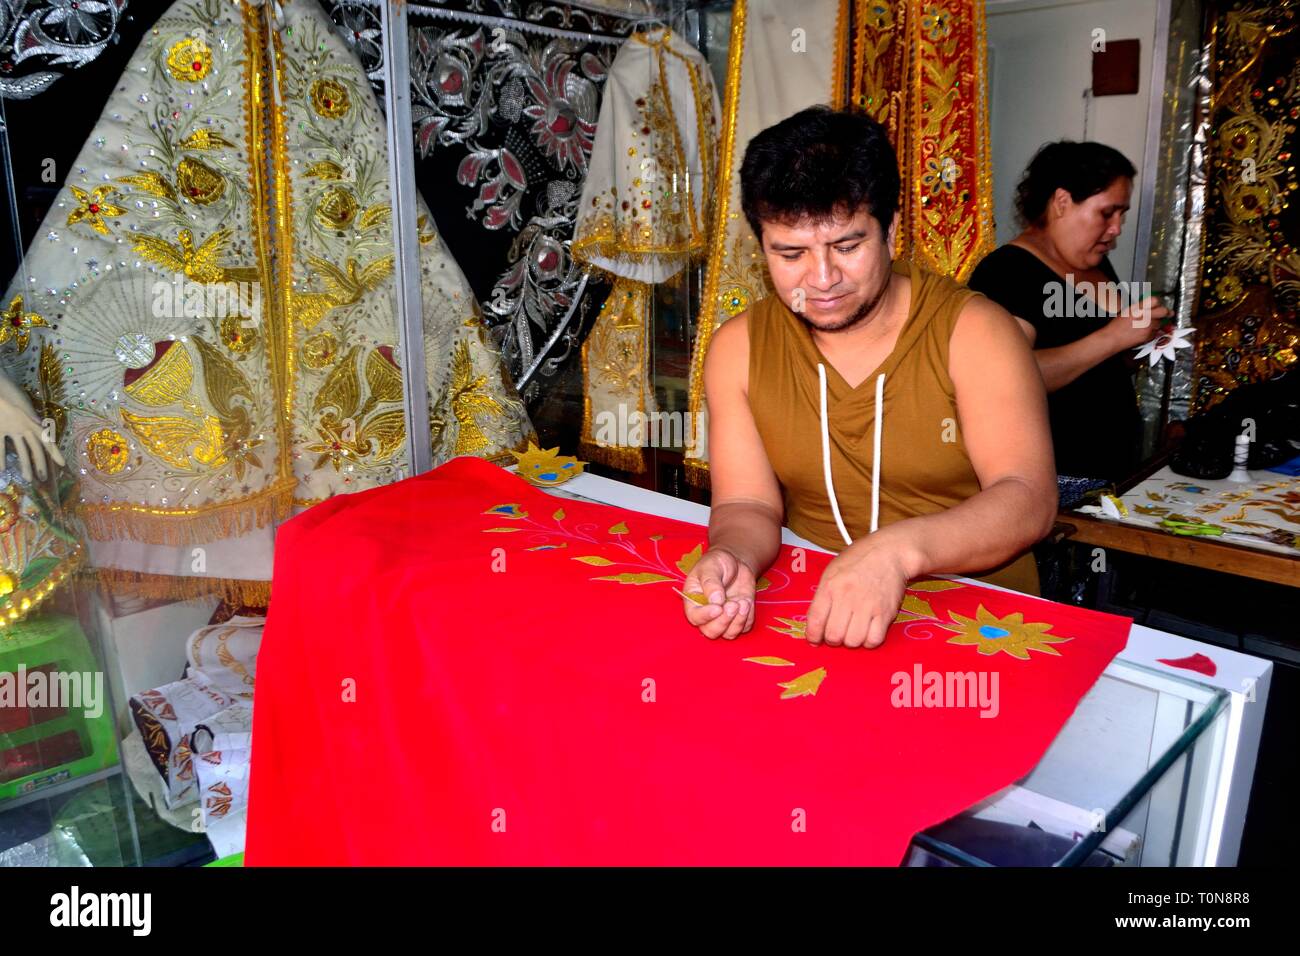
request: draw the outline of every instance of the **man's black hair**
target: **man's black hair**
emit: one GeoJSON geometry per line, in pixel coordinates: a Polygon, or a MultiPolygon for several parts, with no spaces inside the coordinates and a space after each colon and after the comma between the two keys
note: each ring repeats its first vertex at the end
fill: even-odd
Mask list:
{"type": "Polygon", "coordinates": [[[761,221],[795,224],[809,221],[820,223],[843,216],[852,216],[864,207],[879,223],[885,237],[899,204],[900,182],[897,158],[884,127],[866,114],[815,106],[799,112],[755,135],[748,145],[741,167],[741,207],[756,236],[761,237],[761,221]]]}

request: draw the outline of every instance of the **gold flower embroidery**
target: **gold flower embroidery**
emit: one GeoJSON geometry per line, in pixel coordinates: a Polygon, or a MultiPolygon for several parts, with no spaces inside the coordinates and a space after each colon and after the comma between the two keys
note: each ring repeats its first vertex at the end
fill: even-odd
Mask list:
{"type": "Polygon", "coordinates": [[[16,582],[13,576],[7,572],[0,571],[0,598],[12,594],[16,587],[16,582]]]}
{"type": "Polygon", "coordinates": [[[187,157],[179,163],[177,171],[177,181],[181,195],[198,205],[208,205],[218,200],[224,195],[226,188],[226,180],[220,173],[198,160],[187,157]]]}
{"type": "Polygon", "coordinates": [[[982,655],[992,655],[1001,651],[1022,660],[1029,660],[1029,650],[1036,650],[1056,656],[1060,654],[1049,645],[1068,642],[1071,638],[1048,635],[1051,625],[1047,623],[1025,623],[1022,614],[1018,612],[999,618],[987,611],[981,603],[974,619],[950,611],[949,616],[957,623],[941,625],[950,630],[957,631],[958,635],[948,640],[949,644],[974,645],[982,655]]]}
{"type": "Polygon", "coordinates": [[[350,225],[356,216],[358,205],[352,193],[342,186],[333,186],[325,191],[315,210],[316,219],[324,227],[330,229],[343,229],[350,225]]]}
{"type": "Polygon", "coordinates": [[[114,187],[106,185],[95,187],[90,193],[70,184],[69,188],[78,203],[78,207],[69,212],[66,225],[71,226],[82,221],[101,234],[108,235],[109,230],[104,218],[114,218],[122,216],[127,210],[106,200],[115,191],[114,187]]]}
{"type": "Polygon", "coordinates": [[[346,89],[340,84],[334,80],[322,79],[313,83],[310,92],[311,102],[313,107],[319,115],[329,119],[338,119],[345,115],[350,107],[350,98],[346,89]]]}
{"type": "Polygon", "coordinates": [[[200,40],[193,38],[186,38],[172,45],[166,59],[166,65],[173,78],[180,82],[196,82],[205,79],[211,70],[213,60],[210,48],[200,40]]]}
{"type": "Polygon", "coordinates": [[[750,303],[750,294],[747,288],[736,286],[726,290],[720,294],[721,303],[724,310],[730,317],[734,317],[747,309],[750,303]]]}
{"type": "Polygon", "coordinates": [[[1242,296],[1244,290],[1241,280],[1234,274],[1225,274],[1218,282],[1216,286],[1216,292],[1220,301],[1224,303],[1233,303],[1242,296]]]}
{"type": "Polygon", "coordinates": [[[38,327],[48,327],[46,321],[37,313],[25,311],[22,295],[17,295],[0,317],[0,346],[6,343],[12,338],[17,344],[17,351],[21,354],[28,347],[31,329],[38,327]]]}
{"type": "Polygon", "coordinates": [[[1224,191],[1224,197],[1227,201],[1225,207],[1231,220],[1238,224],[1252,222],[1262,217],[1272,205],[1272,197],[1269,189],[1261,183],[1234,183],[1224,191]]]}
{"type": "Polygon", "coordinates": [[[937,41],[946,37],[952,32],[952,15],[950,11],[936,4],[927,5],[926,12],[921,19],[921,29],[926,32],[932,41],[937,41]]]}
{"type": "Polygon", "coordinates": [[[529,439],[526,452],[510,451],[517,463],[517,473],[526,480],[534,484],[545,486],[558,485],[581,473],[585,464],[574,457],[558,455],[559,447],[544,450],[539,448],[529,439]]]}
{"type": "Polygon", "coordinates": [[[87,454],[92,464],[97,470],[110,475],[119,473],[126,465],[129,457],[127,440],[124,436],[110,428],[105,428],[90,435],[87,441],[87,454]]]}
{"type": "Polygon", "coordinates": [[[942,191],[950,193],[954,192],[954,181],[961,176],[962,169],[949,157],[945,156],[938,162],[932,158],[926,160],[926,171],[922,176],[922,182],[924,186],[929,188],[932,194],[937,194],[942,191]]]}
{"type": "Polygon", "coordinates": [[[869,7],[867,13],[867,24],[878,31],[890,29],[893,25],[892,12],[888,3],[882,2],[874,2],[869,7]]]}
{"type": "Polygon", "coordinates": [[[245,316],[230,315],[223,318],[220,323],[220,337],[223,343],[230,351],[239,354],[244,354],[253,349],[256,343],[258,334],[256,328],[251,325],[244,325],[245,316]]]}
{"type": "Polygon", "coordinates": [[[319,468],[327,461],[331,463],[335,471],[340,471],[345,460],[358,461],[364,456],[368,448],[361,445],[357,439],[357,426],[352,419],[341,420],[332,412],[327,412],[316,427],[322,441],[306,446],[308,451],[320,453],[314,467],[319,468]]]}
{"type": "Polygon", "coordinates": [[[338,348],[338,341],[332,333],[324,332],[308,338],[304,343],[302,349],[302,357],[303,363],[308,369],[319,370],[332,364],[337,356],[338,348]]]}

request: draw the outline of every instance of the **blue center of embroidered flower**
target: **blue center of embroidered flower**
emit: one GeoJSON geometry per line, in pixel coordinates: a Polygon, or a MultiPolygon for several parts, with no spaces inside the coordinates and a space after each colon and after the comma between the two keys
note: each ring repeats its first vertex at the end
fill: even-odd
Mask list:
{"type": "Polygon", "coordinates": [[[1004,629],[990,625],[982,625],[979,629],[980,635],[987,639],[999,639],[1009,636],[1010,632],[1004,629]]]}

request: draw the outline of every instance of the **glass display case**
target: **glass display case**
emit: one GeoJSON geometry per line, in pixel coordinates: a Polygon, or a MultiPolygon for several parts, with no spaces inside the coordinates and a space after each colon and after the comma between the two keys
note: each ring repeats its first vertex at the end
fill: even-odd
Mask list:
{"type": "Polygon", "coordinates": [[[1127,662],[1115,661],[1086,696],[1035,769],[1025,779],[971,808],[962,818],[917,835],[909,865],[931,865],[931,858],[964,865],[991,865],[1019,841],[1031,839],[1035,864],[1066,866],[1089,865],[1161,866],[1204,865],[1209,858],[1215,791],[1225,758],[1229,719],[1229,692],[1127,662]],[[975,852],[964,852],[952,843],[955,836],[965,836],[976,843],[975,852]],[[1105,753],[1109,758],[1099,762],[1096,754],[1105,753]]]}

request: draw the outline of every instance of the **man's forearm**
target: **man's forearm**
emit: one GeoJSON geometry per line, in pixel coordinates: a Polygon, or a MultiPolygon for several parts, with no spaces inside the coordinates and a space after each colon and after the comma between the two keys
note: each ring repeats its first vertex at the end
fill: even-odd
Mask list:
{"type": "Polygon", "coordinates": [[[1033,354],[1039,366],[1048,393],[1056,391],[1072,382],[1085,372],[1118,352],[1112,339],[1102,329],[1068,345],[1035,350],[1033,354]]]}
{"type": "Polygon", "coordinates": [[[758,577],[771,566],[779,552],[780,545],[781,517],[768,505],[762,502],[730,501],[712,507],[709,526],[709,548],[729,551],[758,577]]]}
{"type": "Polygon", "coordinates": [[[979,572],[1000,565],[1038,541],[1049,531],[1055,513],[1054,496],[1050,504],[1044,500],[1047,494],[1023,479],[1008,478],[995,483],[971,498],[943,512],[906,519],[880,529],[876,534],[858,540],[866,547],[890,546],[898,549],[909,580],[929,574],[979,572]]]}

